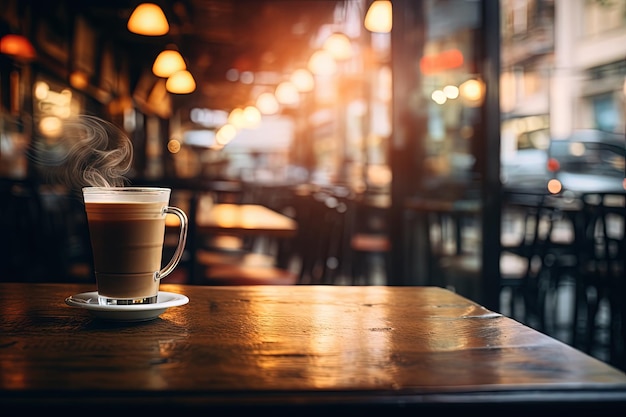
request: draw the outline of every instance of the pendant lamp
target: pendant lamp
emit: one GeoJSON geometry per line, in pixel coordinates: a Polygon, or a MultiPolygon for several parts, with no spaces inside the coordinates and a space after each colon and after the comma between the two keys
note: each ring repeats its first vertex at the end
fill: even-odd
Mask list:
{"type": "Polygon", "coordinates": [[[310,71],[301,67],[293,72],[290,78],[291,83],[296,87],[299,92],[309,92],[313,90],[315,83],[314,78],[310,71]]]}
{"type": "Polygon", "coordinates": [[[308,68],[313,74],[318,75],[322,75],[326,76],[335,74],[337,68],[337,64],[334,58],[331,53],[324,49],[322,49],[314,52],[309,59],[308,64],[308,68]]]}
{"type": "Polygon", "coordinates": [[[262,114],[270,115],[275,114],[281,109],[275,95],[269,92],[264,92],[258,96],[256,101],[256,105],[259,110],[262,114]]]}
{"type": "Polygon", "coordinates": [[[142,3],[135,8],[130,17],[127,24],[127,27],[129,31],[137,34],[149,36],[159,36],[167,34],[169,30],[169,24],[163,10],[157,5],[153,3],[142,3]]]}
{"type": "Polygon", "coordinates": [[[166,82],[166,88],[170,93],[181,94],[188,94],[194,91],[196,87],[196,83],[193,77],[189,71],[185,70],[181,70],[176,72],[169,77],[166,82]]]}
{"type": "Polygon", "coordinates": [[[323,49],[327,50],[337,61],[343,61],[351,58],[353,54],[351,42],[347,35],[339,32],[335,32],[328,37],[324,42],[323,49]]]}
{"type": "Polygon", "coordinates": [[[25,36],[14,34],[7,34],[0,39],[0,53],[11,56],[19,60],[23,60],[28,61],[33,59],[37,56],[34,48],[30,41],[25,36]]]}
{"type": "Polygon", "coordinates": [[[390,0],[375,0],[370,6],[365,16],[364,25],[367,30],[378,33],[387,33],[391,32],[392,26],[392,5],[390,0]]]}
{"type": "Polygon", "coordinates": [[[277,101],[281,104],[294,106],[298,104],[300,100],[299,93],[296,87],[292,82],[288,81],[281,82],[276,88],[275,93],[277,101]]]}
{"type": "Polygon", "coordinates": [[[186,64],[181,54],[177,50],[166,49],[161,52],[154,61],[152,69],[153,73],[158,77],[166,78],[178,71],[186,69],[186,64]]]}

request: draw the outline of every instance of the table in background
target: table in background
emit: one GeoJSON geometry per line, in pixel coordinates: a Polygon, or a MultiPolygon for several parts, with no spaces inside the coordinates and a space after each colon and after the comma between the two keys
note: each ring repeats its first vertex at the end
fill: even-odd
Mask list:
{"type": "Polygon", "coordinates": [[[102,322],[91,318],[87,311],[66,306],[63,300],[69,295],[94,290],[93,286],[73,284],[5,284],[0,284],[0,403],[3,410],[40,411],[97,410],[103,412],[140,412],[149,415],[199,411],[206,413],[270,412],[274,415],[316,415],[327,412],[367,415],[422,415],[439,412],[457,412],[464,415],[559,415],[565,412],[623,416],[626,409],[626,374],[567,345],[440,287],[333,286],[263,286],[217,287],[163,284],[161,290],[182,293],[191,299],[187,305],[171,308],[153,321],[131,324],[102,322]]]}
{"type": "Polygon", "coordinates": [[[264,206],[255,204],[231,204],[224,203],[212,205],[209,210],[199,210],[196,219],[196,226],[199,233],[219,233],[249,235],[265,235],[275,237],[290,237],[294,236],[297,230],[297,225],[296,221],[285,215],[264,206]]]}
{"type": "MultiPolygon", "coordinates": [[[[188,263],[192,282],[196,274],[195,270],[197,265],[196,252],[199,239],[209,236],[209,237],[222,235],[246,237],[263,237],[274,240],[295,237],[299,226],[295,220],[285,215],[262,205],[254,204],[240,204],[221,203],[212,204],[205,208],[200,205],[195,209],[190,217],[190,227],[188,243],[190,258],[188,263]]],[[[174,216],[167,216],[167,222],[168,228],[174,228],[178,226],[178,219],[174,216]]]]}
{"type": "MultiPolygon", "coordinates": [[[[207,210],[199,209],[195,215],[194,224],[197,231],[201,233],[213,234],[266,235],[277,237],[291,237],[295,235],[298,227],[296,221],[283,214],[277,212],[264,206],[255,204],[242,204],[220,203],[211,205],[207,210]]],[[[178,227],[179,222],[177,216],[167,215],[166,222],[167,227],[178,227]]]]}

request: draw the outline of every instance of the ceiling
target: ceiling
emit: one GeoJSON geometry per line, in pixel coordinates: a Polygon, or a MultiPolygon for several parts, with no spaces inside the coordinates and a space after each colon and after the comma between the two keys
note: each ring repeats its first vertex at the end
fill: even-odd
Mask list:
{"type": "Polygon", "coordinates": [[[154,1],[163,8],[170,24],[170,30],[167,35],[156,37],[141,36],[129,32],[125,24],[138,1],[104,0],[95,0],[87,2],[79,0],[68,0],[70,9],[87,17],[89,21],[132,56],[134,68],[149,69],[157,54],[168,45],[175,45],[187,61],[189,69],[196,79],[198,86],[194,93],[175,99],[187,105],[229,110],[242,104],[248,98],[250,86],[237,81],[228,81],[225,76],[228,69],[235,68],[241,71],[281,73],[287,73],[293,70],[295,65],[303,65],[310,54],[309,43],[321,25],[332,22],[336,6],[344,4],[346,0],[190,0],[154,1]]]}

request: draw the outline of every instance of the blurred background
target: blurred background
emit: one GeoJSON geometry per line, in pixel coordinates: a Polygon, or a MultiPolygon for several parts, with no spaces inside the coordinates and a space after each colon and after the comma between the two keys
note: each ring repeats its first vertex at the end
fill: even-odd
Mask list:
{"type": "Polygon", "coordinates": [[[319,0],[156,0],[149,5],[158,14],[136,20],[144,1],[2,0],[0,8],[0,281],[94,282],[89,239],[79,189],[57,180],[72,144],[64,131],[65,123],[86,114],[114,124],[131,139],[134,151],[129,184],[172,187],[172,203],[188,211],[192,221],[186,256],[170,283],[214,284],[208,252],[262,253],[272,257],[270,263],[296,273],[295,284],[372,285],[442,285],[625,368],[624,192],[626,40],[626,0],[319,0]],[[194,229],[197,214],[223,203],[262,205],[298,222],[298,233],[286,239],[244,238],[225,246],[194,229]]]}

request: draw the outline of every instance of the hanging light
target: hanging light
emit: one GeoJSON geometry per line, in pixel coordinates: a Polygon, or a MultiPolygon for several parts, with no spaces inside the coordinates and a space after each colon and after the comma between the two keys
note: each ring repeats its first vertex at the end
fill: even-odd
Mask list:
{"type": "Polygon", "coordinates": [[[352,45],[350,40],[347,35],[339,32],[335,32],[328,37],[325,41],[322,48],[331,53],[334,59],[338,61],[346,60],[352,57],[352,45]]]}
{"type": "Polygon", "coordinates": [[[243,115],[243,109],[238,107],[229,112],[228,119],[227,118],[228,124],[232,125],[235,129],[240,129],[244,127],[245,123],[245,121],[243,115]]]}
{"type": "Polygon", "coordinates": [[[181,70],[176,72],[169,77],[166,82],[166,88],[170,93],[181,94],[187,94],[195,91],[196,85],[195,81],[193,77],[189,71],[185,70],[181,70]]]}
{"type": "Polygon", "coordinates": [[[314,87],[314,80],[313,76],[309,70],[303,69],[298,69],[293,72],[290,78],[291,83],[296,87],[298,91],[303,93],[312,91],[314,87]]]}
{"type": "Polygon", "coordinates": [[[313,53],[308,62],[308,67],[313,74],[318,75],[331,75],[335,73],[337,65],[335,60],[331,54],[326,50],[322,49],[317,51],[313,53]]]}
{"type": "Polygon", "coordinates": [[[391,32],[392,26],[392,5],[390,0],[375,0],[370,6],[365,16],[364,25],[366,29],[372,32],[383,33],[387,33],[391,32]]]}
{"type": "Polygon", "coordinates": [[[78,70],[74,70],[69,76],[69,81],[71,86],[78,89],[83,90],[89,86],[89,80],[88,76],[85,72],[78,70]]]}
{"type": "Polygon", "coordinates": [[[299,93],[295,85],[289,81],[285,81],[278,85],[275,92],[276,98],[278,102],[284,105],[297,105],[299,102],[299,93]]]}
{"type": "Polygon", "coordinates": [[[225,124],[216,132],[216,136],[215,138],[218,145],[224,146],[230,142],[237,134],[237,128],[230,124],[225,124]]]}
{"type": "Polygon", "coordinates": [[[0,53],[8,55],[21,60],[32,60],[37,56],[34,48],[30,41],[25,36],[14,34],[7,34],[0,39],[0,53]]]}
{"type": "Polygon", "coordinates": [[[481,80],[477,79],[469,79],[461,84],[459,87],[459,96],[464,100],[466,105],[473,107],[481,106],[485,93],[485,85],[481,80]]]}
{"type": "Polygon", "coordinates": [[[262,119],[262,115],[258,108],[253,105],[249,105],[251,106],[246,106],[243,110],[244,126],[249,129],[257,127],[260,123],[262,119]]]}
{"type": "Polygon", "coordinates": [[[153,3],[142,3],[135,8],[130,17],[127,24],[127,27],[129,31],[137,34],[149,36],[159,36],[167,34],[169,30],[169,25],[166,16],[160,7],[153,3]]]}
{"type": "Polygon", "coordinates": [[[178,51],[170,49],[166,49],[161,52],[154,61],[152,69],[153,73],[158,77],[166,78],[178,71],[187,69],[184,59],[178,51]]]}
{"type": "Polygon", "coordinates": [[[258,96],[256,101],[256,105],[259,110],[262,114],[270,115],[275,114],[279,111],[280,107],[275,95],[269,92],[264,92],[258,96]]]}

